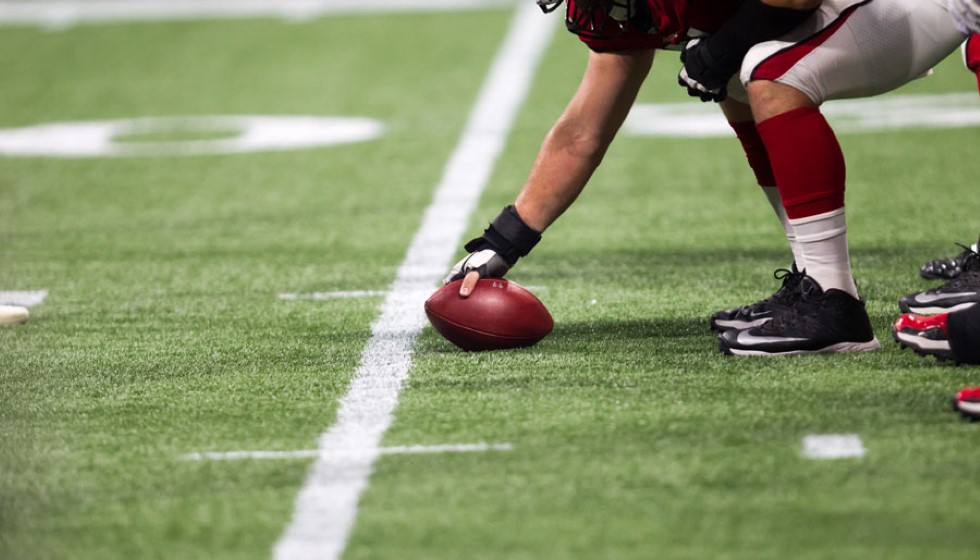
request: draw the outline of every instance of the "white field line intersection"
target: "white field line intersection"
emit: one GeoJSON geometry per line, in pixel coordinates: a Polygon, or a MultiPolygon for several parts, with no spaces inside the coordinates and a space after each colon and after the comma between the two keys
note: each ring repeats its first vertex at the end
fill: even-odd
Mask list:
{"type": "Polygon", "coordinates": [[[507,138],[518,110],[526,96],[539,61],[553,33],[558,18],[543,17],[534,2],[520,5],[467,121],[461,140],[449,159],[438,187],[385,299],[346,395],[341,399],[334,424],[319,437],[318,455],[296,500],[293,518],[272,552],[277,560],[336,559],[342,555],[356,518],[359,497],[367,485],[376,459],[382,454],[381,439],[392,422],[398,398],[412,362],[412,345],[425,323],[423,304],[446,272],[468,222],[507,138]]]}
{"type": "MultiPolygon", "coordinates": [[[[217,452],[197,452],[184,455],[181,459],[191,461],[213,461],[275,459],[296,459],[319,458],[323,457],[324,451],[317,449],[311,450],[276,451],[239,451],[217,452]]],[[[474,444],[415,445],[381,447],[380,455],[421,454],[450,453],[464,453],[513,450],[513,445],[508,443],[498,444],[478,443],[474,444]]],[[[355,454],[361,451],[356,449],[347,451],[355,454]]]]}

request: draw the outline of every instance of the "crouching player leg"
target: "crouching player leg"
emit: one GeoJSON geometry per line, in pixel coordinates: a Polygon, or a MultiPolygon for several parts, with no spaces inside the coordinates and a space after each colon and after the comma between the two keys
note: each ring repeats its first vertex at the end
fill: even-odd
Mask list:
{"type": "MultiPolygon", "coordinates": [[[[721,333],[718,347],[727,354],[770,355],[872,350],[880,347],[851,273],[844,206],[845,160],[835,134],[819,109],[825,100],[870,96],[889,91],[923,75],[960,45],[967,36],[958,29],[943,0],[827,0],[806,22],[778,40],[759,44],[749,51],[742,65],[741,82],[745,85],[759,133],[765,144],[787,221],[787,236],[795,250],[797,266],[804,275],[799,284],[799,301],[761,326],[721,333]]],[[[730,90],[734,98],[744,93],[730,90]]]]}

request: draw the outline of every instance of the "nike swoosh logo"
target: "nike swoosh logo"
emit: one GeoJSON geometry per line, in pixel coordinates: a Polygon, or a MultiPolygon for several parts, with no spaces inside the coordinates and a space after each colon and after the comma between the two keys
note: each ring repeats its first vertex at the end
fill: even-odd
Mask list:
{"type": "Polygon", "coordinates": [[[740,331],[736,338],[736,342],[746,346],[786,342],[791,342],[806,341],[806,338],[781,337],[773,336],[757,336],[753,335],[747,331],[740,331]]]}
{"type": "Polygon", "coordinates": [[[759,312],[752,312],[748,314],[748,320],[754,320],[762,318],[766,318],[772,316],[773,313],[770,309],[769,311],[759,312]]]}
{"type": "Polygon", "coordinates": [[[977,292],[962,292],[960,293],[955,293],[935,294],[923,293],[916,296],[915,301],[923,303],[929,303],[945,299],[951,299],[961,297],[977,296],[977,292]]]}

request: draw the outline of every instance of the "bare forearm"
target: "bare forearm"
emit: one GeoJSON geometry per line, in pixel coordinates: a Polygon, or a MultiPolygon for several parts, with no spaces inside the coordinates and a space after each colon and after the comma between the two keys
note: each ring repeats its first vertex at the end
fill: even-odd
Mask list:
{"type": "Polygon", "coordinates": [[[526,183],[515,201],[517,211],[529,226],[539,231],[543,231],[555,221],[577,198],[598,166],[608,145],[577,146],[574,140],[570,138],[568,132],[561,130],[562,125],[558,124],[546,137],[526,183]]]}
{"type": "Polygon", "coordinates": [[[652,52],[591,54],[588,68],[579,89],[545,139],[527,180],[515,202],[515,208],[527,225],[539,231],[544,231],[575,201],[600,163],[615,135],[625,119],[640,87],[652,64],[652,52]]]}

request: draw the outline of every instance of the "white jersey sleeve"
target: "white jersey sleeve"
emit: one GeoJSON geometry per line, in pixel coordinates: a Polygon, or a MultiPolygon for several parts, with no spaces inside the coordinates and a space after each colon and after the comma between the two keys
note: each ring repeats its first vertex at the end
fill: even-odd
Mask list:
{"type": "Polygon", "coordinates": [[[980,33],[980,0],[948,0],[949,10],[958,29],[964,33],[980,33]]]}

